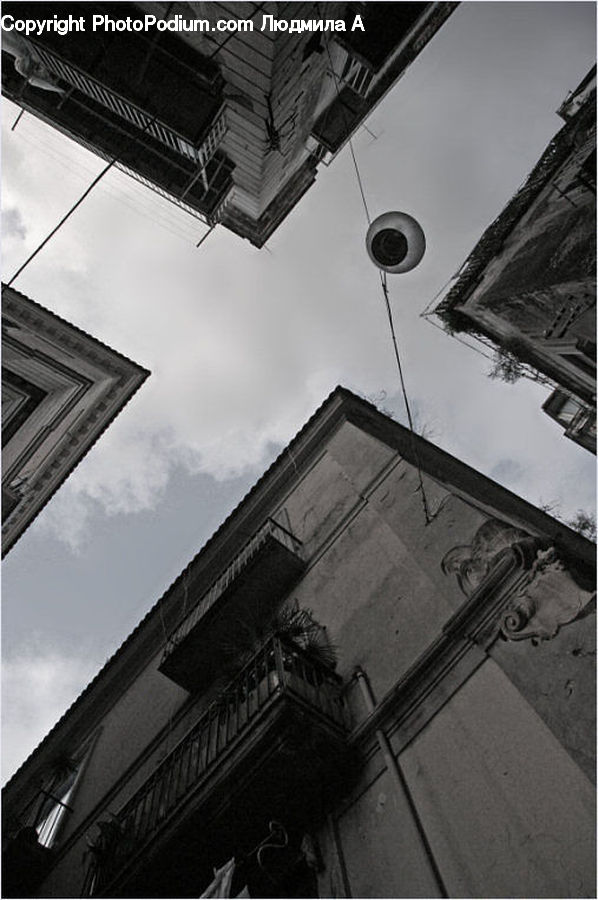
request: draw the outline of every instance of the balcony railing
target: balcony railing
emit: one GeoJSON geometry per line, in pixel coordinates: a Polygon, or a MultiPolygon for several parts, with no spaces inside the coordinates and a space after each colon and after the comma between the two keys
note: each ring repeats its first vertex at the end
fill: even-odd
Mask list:
{"type": "Polygon", "coordinates": [[[224,109],[217,116],[207,136],[198,147],[171,128],[129,100],[123,97],[76,67],[60,58],[45,48],[35,45],[32,49],[36,57],[55,75],[90,98],[148,134],[173,151],[198,165],[207,192],[208,187],[205,181],[205,169],[217,150],[227,130],[224,109]]]}
{"type": "Polygon", "coordinates": [[[201,668],[210,670],[210,677],[214,676],[213,666],[218,662],[214,657],[214,648],[218,645],[217,629],[224,626],[216,624],[213,633],[209,627],[215,617],[209,613],[218,602],[220,612],[226,603],[236,597],[238,607],[243,608],[244,614],[251,616],[253,610],[259,609],[261,615],[267,614],[268,606],[280,600],[292,582],[299,576],[305,565],[301,550],[301,542],[282,526],[269,518],[239,552],[192,609],[184,616],[167,641],[160,669],[165,674],[189,690],[198,687],[196,677],[201,668]]]}
{"type": "MultiPolygon", "coordinates": [[[[204,797],[212,778],[225,760],[243,770],[243,746],[256,743],[255,731],[268,715],[275,716],[274,710],[290,706],[308,713],[312,722],[320,723],[322,732],[331,731],[341,740],[345,731],[345,714],[341,680],[332,670],[316,661],[305,651],[290,641],[274,635],[264,644],[222,694],[205,712],[193,727],[109,824],[112,837],[98,854],[87,876],[87,896],[106,894],[122,874],[161,833],[171,831],[173,818],[180,824],[186,813],[192,812],[194,798],[204,797]]],[[[272,739],[264,736],[263,742],[270,748],[272,739]]],[[[289,790],[293,792],[291,772],[289,772],[289,790]]],[[[239,781],[233,770],[232,785],[239,781]]],[[[102,831],[106,835],[106,822],[102,831]]]]}
{"type": "Polygon", "coordinates": [[[370,86],[373,80],[373,73],[370,69],[357,59],[348,53],[340,76],[340,80],[351,88],[362,97],[366,97],[370,86]]]}

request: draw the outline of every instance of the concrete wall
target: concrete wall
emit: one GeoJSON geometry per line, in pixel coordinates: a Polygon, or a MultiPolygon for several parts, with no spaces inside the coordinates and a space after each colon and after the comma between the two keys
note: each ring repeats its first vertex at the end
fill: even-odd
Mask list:
{"type": "MultiPolygon", "coordinates": [[[[494,661],[486,661],[398,757],[449,897],[595,897],[594,791],[589,781],[494,661]]],[[[336,812],[319,837],[326,863],[320,878],[321,896],[397,897],[429,897],[440,896],[404,798],[384,768],[373,778],[360,784],[352,797],[336,812]]],[[[369,766],[384,766],[379,755],[369,766]]]]}
{"type": "Polygon", "coordinates": [[[437,636],[446,621],[464,601],[455,579],[448,579],[441,571],[440,560],[454,545],[467,543],[487,516],[430,479],[425,479],[426,495],[434,517],[430,525],[426,523],[416,471],[389,448],[348,423],[333,438],[323,454],[285,504],[291,530],[303,541],[311,561],[309,570],[293,593],[300,605],[312,609],[318,621],[326,627],[339,652],[339,672],[347,678],[358,664],[368,671],[376,696],[381,697],[437,636]]]}
{"type": "MultiPolygon", "coordinates": [[[[490,323],[485,314],[493,313],[516,330],[525,333],[541,333],[550,325],[561,308],[569,302],[572,308],[579,302],[590,302],[595,295],[596,246],[595,241],[595,195],[576,180],[580,167],[593,148],[596,131],[590,131],[582,145],[575,148],[512,230],[495,256],[484,271],[483,276],[464,306],[468,313],[490,323]],[[565,291],[553,290],[563,284],[565,291]]],[[[573,332],[594,341],[596,321],[595,309],[593,315],[587,318],[582,328],[578,319],[573,332]]]]}
{"type": "Polygon", "coordinates": [[[534,646],[528,642],[497,641],[490,650],[491,655],[538,713],[589,778],[594,782],[596,777],[596,687],[595,672],[596,650],[596,615],[594,607],[588,615],[568,624],[551,640],[542,642],[534,646]]]}
{"type": "Polygon", "coordinates": [[[404,754],[404,765],[451,896],[469,897],[595,897],[594,793],[591,785],[553,735],[491,659],[456,694],[404,754]]]}

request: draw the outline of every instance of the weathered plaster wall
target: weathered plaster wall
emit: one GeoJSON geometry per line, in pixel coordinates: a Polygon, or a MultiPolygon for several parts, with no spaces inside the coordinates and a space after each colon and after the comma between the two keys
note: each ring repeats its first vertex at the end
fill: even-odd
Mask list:
{"type": "Polygon", "coordinates": [[[494,661],[489,660],[467,682],[402,755],[401,759],[451,896],[460,897],[595,897],[595,806],[593,786],[494,661]]]}
{"type": "MultiPolygon", "coordinates": [[[[404,796],[397,789],[387,770],[382,772],[350,806],[338,816],[336,826],[352,897],[411,897],[431,898],[440,896],[404,796]]],[[[321,896],[327,896],[327,885],[322,877],[321,896]]]]}
{"type": "Polygon", "coordinates": [[[339,673],[348,678],[357,664],[368,672],[375,694],[380,698],[424,651],[464,600],[454,579],[446,579],[439,565],[444,554],[456,544],[466,543],[487,516],[430,479],[425,479],[426,493],[434,519],[426,525],[416,470],[388,448],[349,423],[339,430],[326,451],[285,504],[291,530],[303,541],[312,565],[292,595],[303,606],[311,609],[339,649],[339,673]]]}
{"type": "MultiPolygon", "coordinates": [[[[527,642],[496,650],[498,663],[487,661],[452,698],[450,690],[442,697],[443,707],[423,728],[400,757],[453,896],[557,896],[589,896],[588,836],[592,829],[589,782],[572,759],[537,713],[562,721],[563,703],[550,713],[551,677],[547,671],[559,657],[558,645],[534,648],[527,642]]],[[[369,676],[376,700],[381,700],[441,632],[445,623],[465,602],[456,579],[441,572],[440,560],[453,547],[470,544],[476,531],[492,514],[425,477],[432,521],[426,525],[416,471],[385,444],[345,422],[273,515],[303,541],[308,563],[306,574],[287,598],[311,609],[339,649],[339,672],[347,679],[360,664],[369,676]]],[[[340,851],[353,896],[435,896],[435,885],[404,799],[385,770],[380,753],[373,753],[351,798],[340,799],[335,814],[340,851]]],[[[187,694],[158,672],[158,653],[105,717],[86,775],[76,798],[72,830],[163,728],[163,737],[107,808],[116,811],[145,778],[221,686],[217,683],[170,729],[169,720],[186,702],[187,694]]],[[[77,896],[85,872],[81,860],[85,844],[83,834],[43,884],[42,896],[77,896]]],[[[329,829],[321,835],[329,894],[344,891],[341,862],[329,829]]],[[[352,702],[355,726],[367,717],[364,706],[352,702]]],[[[572,659],[581,666],[585,657],[573,654],[573,630],[566,640],[572,659]]],[[[402,746],[400,728],[393,736],[394,747],[402,746]]],[[[579,703],[583,706],[586,687],[579,688],[579,703]]],[[[586,661],[578,679],[587,679],[586,661]]]]}
{"type": "MultiPolygon", "coordinates": [[[[521,332],[542,332],[554,319],[561,308],[569,302],[572,307],[581,301],[587,304],[595,295],[596,244],[595,239],[595,195],[576,180],[579,169],[593,148],[594,132],[589,132],[583,144],[571,149],[570,155],[517,223],[484,271],[483,276],[465,305],[468,313],[486,322],[485,313],[493,313],[521,332]],[[560,285],[571,286],[563,293],[554,289],[560,285]]],[[[581,335],[594,341],[596,321],[595,311],[584,323],[581,335]]],[[[581,326],[578,321],[576,330],[579,334],[581,326]]]]}
{"type": "Polygon", "coordinates": [[[596,616],[595,607],[586,616],[568,624],[552,639],[533,646],[530,642],[497,641],[488,651],[591,780],[595,782],[596,770],[596,685],[595,674],[596,652],[596,616]]]}
{"type": "MultiPolygon", "coordinates": [[[[485,662],[398,757],[419,814],[436,863],[449,896],[469,898],[514,897],[594,897],[594,798],[593,787],[543,722],[493,660],[485,662]]],[[[336,810],[319,837],[326,864],[320,878],[321,896],[400,897],[431,897],[440,895],[403,794],[387,773],[379,752],[371,761],[353,795],[336,810]]]]}

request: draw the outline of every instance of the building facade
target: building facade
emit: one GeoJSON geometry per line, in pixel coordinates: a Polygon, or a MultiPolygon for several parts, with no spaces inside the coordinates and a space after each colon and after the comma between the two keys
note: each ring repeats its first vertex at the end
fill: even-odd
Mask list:
{"type": "MultiPolygon", "coordinates": [[[[471,333],[497,347],[499,355],[533,367],[559,388],[596,410],[596,249],[595,232],[596,198],[595,67],[557,110],[565,122],[518,193],[486,231],[462,267],[459,277],[434,312],[449,331],[471,333]]],[[[587,433],[580,443],[587,444],[587,433]]]]}
{"type": "Polygon", "coordinates": [[[12,288],[2,286],[2,554],[7,552],[147,377],[149,372],[12,288]]]}
{"type": "Polygon", "coordinates": [[[275,897],[595,897],[594,755],[595,613],[592,590],[594,545],[376,410],[373,405],[338,387],[239,504],[4,788],[4,896],[54,897],[270,896],[275,897]]]}
{"type": "Polygon", "coordinates": [[[596,407],[582,402],[574,395],[560,389],[555,389],[542,406],[542,409],[564,429],[564,435],[596,455],[596,407]]]}
{"type": "MultiPolygon", "coordinates": [[[[456,3],[189,3],[56,3],[51,12],[59,18],[81,17],[86,30],[69,32],[68,39],[52,30],[26,38],[12,30],[3,34],[2,90],[5,96],[106,159],[117,159],[119,167],[209,225],[219,223],[261,247],[315,180],[318,166],[329,162],[413,61],[456,7],[456,3]],[[145,21],[145,15],[170,21],[177,30],[116,31],[110,21],[145,21]],[[304,31],[290,30],[294,22],[310,23],[304,31]],[[98,29],[92,28],[93,16],[104,17],[98,29]],[[363,25],[352,30],[357,14],[363,25]],[[219,23],[229,24],[219,32],[219,23]]],[[[5,17],[36,19],[40,12],[36,3],[4,4],[5,17]]]]}

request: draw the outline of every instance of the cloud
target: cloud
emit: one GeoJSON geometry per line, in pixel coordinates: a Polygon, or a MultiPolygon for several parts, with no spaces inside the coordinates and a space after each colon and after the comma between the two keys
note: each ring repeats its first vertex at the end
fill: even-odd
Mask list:
{"type": "Polygon", "coordinates": [[[2,772],[4,781],[10,777],[27,756],[39,743],[71,703],[73,699],[86,685],[98,669],[100,661],[91,654],[65,654],[49,647],[41,637],[32,639],[15,654],[4,652],[2,664],[2,772]]]}
{"type": "Polygon", "coordinates": [[[27,232],[21,218],[19,210],[14,207],[7,208],[3,207],[1,212],[2,224],[2,231],[3,239],[14,237],[22,239],[26,238],[27,232]]]}
{"type": "MultiPolygon", "coordinates": [[[[151,376],[47,507],[35,527],[49,529],[74,549],[84,544],[94,515],[132,514],[158,506],[176,466],[222,479],[266,466],[274,449],[284,445],[338,382],[367,395],[387,395],[382,405],[402,416],[397,373],[377,275],[364,252],[365,218],[350,156],[346,151],[325,171],[261,252],[223,229],[217,229],[197,251],[194,246],[206,227],[113,169],[15,285],[41,303],[151,370],[151,376]]],[[[439,445],[533,501],[546,492],[541,483],[558,481],[558,495],[571,493],[574,507],[588,505],[593,483],[588,464],[538,408],[546,395],[527,382],[512,386],[492,383],[486,377],[488,361],[443,335],[419,317],[420,310],[455,272],[488,223],[511,196],[560,124],[552,110],[583,71],[583,63],[557,51],[569,32],[542,19],[542,43],[536,40],[532,10],[521,20],[506,5],[472,4],[456,12],[428,50],[409,70],[369,123],[379,139],[358,132],[355,147],[372,215],[394,206],[415,213],[426,229],[428,249],[420,268],[391,282],[391,297],[410,399],[420,421],[439,445]],[[454,53],[456,35],[468,46],[468,26],[472,34],[509,33],[510,68],[504,70],[502,41],[484,41],[475,61],[454,53]],[[535,52],[534,67],[546,77],[520,80],[535,52]],[[501,469],[496,460],[517,460],[519,468],[501,469]],[[516,35],[505,22],[508,12],[517,18],[516,35]]],[[[15,266],[44,237],[102,166],[101,160],[27,115],[14,132],[5,131],[5,203],[19,211],[26,238],[7,248],[7,262],[15,266]]]]}

